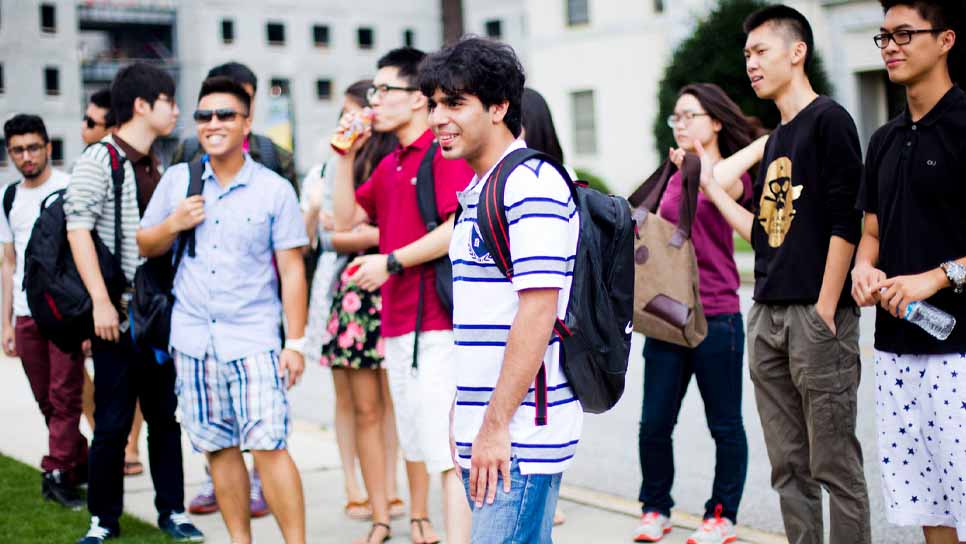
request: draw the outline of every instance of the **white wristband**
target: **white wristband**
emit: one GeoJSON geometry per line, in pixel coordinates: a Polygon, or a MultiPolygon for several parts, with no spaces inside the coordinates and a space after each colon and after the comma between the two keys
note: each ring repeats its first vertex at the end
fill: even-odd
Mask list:
{"type": "Polygon", "coordinates": [[[304,336],[296,339],[289,338],[285,340],[284,347],[283,349],[288,350],[294,351],[304,355],[306,342],[306,338],[304,336]]]}

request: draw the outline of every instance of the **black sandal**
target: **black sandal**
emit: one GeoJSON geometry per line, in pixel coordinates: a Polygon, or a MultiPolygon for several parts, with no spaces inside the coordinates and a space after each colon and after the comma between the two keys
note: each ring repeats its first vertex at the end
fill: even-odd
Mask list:
{"type": "MultiPolygon", "coordinates": [[[[410,522],[411,524],[415,523],[419,530],[419,535],[421,541],[424,537],[423,527],[423,523],[431,523],[430,518],[411,518],[410,522]]],[[[441,540],[437,540],[426,544],[440,544],[441,540]]]]}
{"type": "Polygon", "coordinates": [[[391,539],[391,528],[388,524],[379,522],[374,522],[371,527],[366,539],[367,544],[369,544],[375,531],[378,527],[382,527],[386,529],[387,533],[381,542],[385,542],[391,539]]]}

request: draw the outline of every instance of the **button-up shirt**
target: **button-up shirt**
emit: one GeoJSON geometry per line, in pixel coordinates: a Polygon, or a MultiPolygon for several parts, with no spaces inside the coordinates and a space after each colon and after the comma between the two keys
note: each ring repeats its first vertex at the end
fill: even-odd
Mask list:
{"type": "MultiPolygon", "coordinates": [[[[308,241],[295,193],[288,181],[253,160],[246,154],[244,165],[232,181],[223,186],[218,183],[210,164],[206,163],[203,175],[205,221],[196,227],[196,253],[194,259],[185,253],[174,280],[175,305],[172,314],[170,347],[189,356],[201,359],[208,353],[225,362],[268,351],[281,350],[279,330],[282,309],[278,293],[278,279],[273,260],[273,252],[307,245],[308,241]]],[[[188,164],[171,166],[165,173],[140,223],[143,228],[159,225],[173,212],[185,197],[189,181],[188,164]]]]}

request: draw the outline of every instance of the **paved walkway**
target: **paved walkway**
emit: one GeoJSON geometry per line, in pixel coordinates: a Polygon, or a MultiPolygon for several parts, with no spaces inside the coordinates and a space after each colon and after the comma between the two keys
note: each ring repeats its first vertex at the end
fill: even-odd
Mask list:
{"type": "MultiPolygon", "coordinates": [[[[343,497],[341,473],[334,435],[315,424],[297,422],[290,441],[292,454],[301,471],[305,488],[309,539],[310,543],[346,543],[366,532],[368,524],[349,520],[342,513],[343,497]]],[[[554,532],[554,541],[559,544],[580,544],[604,542],[627,542],[639,511],[637,503],[578,488],[565,486],[561,505],[569,521],[554,532]]],[[[46,431],[43,420],[32,397],[19,361],[0,356],[0,426],[8,438],[0,446],[0,452],[36,467],[46,448],[46,431]]],[[[125,511],[151,522],[155,520],[152,484],[146,474],[126,479],[125,511]]],[[[185,441],[186,496],[190,499],[199,490],[203,477],[202,458],[194,453],[185,441]]],[[[207,536],[207,543],[230,544],[219,515],[193,517],[207,536]]],[[[253,521],[256,538],[260,544],[281,542],[280,534],[272,517],[253,521]]],[[[674,519],[677,527],[664,542],[671,544],[683,544],[698,520],[692,516],[676,514],[674,519]]],[[[749,529],[741,529],[742,543],[773,544],[787,540],[749,529]]],[[[404,518],[393,522],[394,542],[407,542],[409,526],[404,518]]],[[[441,528],[442,516],[438,507],[430,513],[441,528]]],[[[142,461],[146,462],[146,433],[142,433],[142,461]]],[[[438,484],[434,484],[432,504],[438,504],[438,484]]],[[[637,467],[628,467],[628,471],[636,474],[637,467]]],[[[83,422],[82,428],[89,437],[89,430],[83,422]]],[[[77,527],[78,535],[87,527],[77,527]]]]}

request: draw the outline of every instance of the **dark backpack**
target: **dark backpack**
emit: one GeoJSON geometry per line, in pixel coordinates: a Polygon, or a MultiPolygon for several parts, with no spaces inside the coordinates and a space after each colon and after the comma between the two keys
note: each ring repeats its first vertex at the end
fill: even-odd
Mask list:
{"type": "Polygon", "coordinates": [[[5,217],[9,224],[9,218],[16,195],[17,187],[22,181],[17,181],[7,185],[3,195],[2,201],[3,211],[5,217]]]}
{"type": "MultiPolygon", "coordinates": [[[[561,341],[561,365],[569,383],[587,413],[601,413],[613,407],[622,395],[629,355],[632,329],[634,278],[633,246],[634,230],[628,202],[621,197],[609,196],[574,182],[561,164],[542,152],[526,148],[513,151],[496,166],[484,186],[479,201],[477,221],[483,242],[500,270],[507,278],[512,279],[513,269],[509,244],[509,230],[504,202],[506,183],[514,168],[530,160],[540,160],[554,167],[568,184],[579,215],[580,230],[569,302],[564,320],[557,319],[553,330],[561,341]]],[[[542,426],[547,420],[547,387],[545,367],[541,366],[535,384],[537,424],[542,426]]]]}
{"type": "MultiPolygon", "coordinates": [[[[190,258],[195,258],[195,229],[180,232],[173,248],[163,255],[147,259],[136,271],[134,279],[134,296],[129,306],[130,333],[134,344],[144,349],[154,350],[157,362],[164,362],[168,357],[171,315],[174,304],[173,283],[177,271],[186,250],[190,258]]],[[[204,164],[202,159],[189,163],[189,180],[186,197],[202,194],[204,164]]]]}
{"type": "MultiPolygon", "coordinates": [[[[418,350],[419,334],[422,324],[425,294],[424,276],[426,267],[431,266],[435,269],[435,288],[440,301],[451,317],[453,312],[452,265],[448,255],[444,256],[420,266],[419,288],[417,303],[417,310],[414,337],[414,346],[412,367],[415,371],[418,367],[418,350]]],[[[438,143],[434,141],[421,161],[416,178],[417,206],[429,234],[447,220],[441,217],[437,208],[435,186],[435,179],[433,173],[433,161],[438,149],[438,143]]]]}
{"type": "MultiPolygon", "coordinates": [[[[64,189],[54,192],[42,201],[40,214],[34,226],[25,251],[24,266],[24,288],[31,313],[42,334],[64,352],[70,353],[78,351],[81,343],[93,336],[92,301],[76,267],[67,238],[66,219],[63,207],[64,189]]],[[[121,222],[122,193],[124,176],[123,158],[114,146],[106,142],[99,142],[91,145],[104,145],[109,152],[115,204],[114,254],[100,239],[95,229],[91,231],[98,263],[111,300],[117,307],[127,284],[120,262],[122,233],[121,222]]]]}

